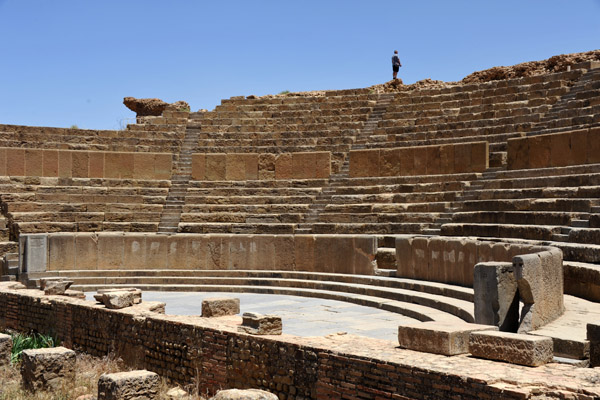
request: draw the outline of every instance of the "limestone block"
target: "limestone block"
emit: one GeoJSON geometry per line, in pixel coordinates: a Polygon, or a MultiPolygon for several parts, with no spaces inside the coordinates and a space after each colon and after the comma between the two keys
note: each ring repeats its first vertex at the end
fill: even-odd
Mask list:
{"type": "Polygon", "coordinates": [[[350,177],[362,177],[379,176],[380,172],[379,170],[380,158],[380,152],[377,148],[376,150],[358,150],[350,151],[350,177]]]}
{"type": "Polygon", "coordinates": [[[431,281],[442,282],[446,282],[447,275],[445,270],[445,266],[443,262],[443,255],[445,244],[445,238],[437,237],[433,237],[427,240],[427,248],[426,252],[428,256],[427,264],[423,265],[426,274],[425,279],[431,281]]]}
{"type": "Polygon", "coordinates": [[[445,322],[432,321],[398,326],[398,339],[400,347],[416,351],[446,355],[450,356],[467,353],[469,352],[469,336],[471,332],[485,330],[487,331],[495,329],[488,325],[453,323],[445,322]]]}
{"type": "Polygon", "coordinates": [[[469,340],[469,351],[473,356],[487,359],[503,361],[515,364],[530,366],[538,366],[543,365],[549,362],[553,359],[553,342],[551,338],[546,337],[505,332],[489,331],[481,331],[477,332],[471,332],[469,340]]]}
{"type": "Polygon", "coordinates": [[[240,311],[240,302],[239,298],[223,297],[214,297],[212,298],[207,298],[202,301],[202,317],[217,317],[229,315],[237,315],[240,311]]]}
{"type": "Polygon", "coordinates": [[[298,270],[305,271],[315,271],[315,240],[316,240],[314,235],[294,235],[294,259],[298,270]]]}
{"type": "Polygon", "coordinates": [[[281,335],[282,331],[282,324],[281,317],[274,315],[264,315],[257,313],[247,312],[242,315],[242,325],[238,327],[238,331],[241,332],[257,335],[281,335]]]}
{"type": "Polygon", "coordinates": [[[570,142],[570,138],[568,134],[560,133],[558,134],[553,134],[549,135],[551,144],[551,165],[555,167],[561,166],[565,166],[569,165],[571,159],[570,142]]]}
{"type": "Polygon", "coordinates": [[[413,236],[406,236],[398,236],[395,241],[396,255],[396,261],[397,269],[396,276],[404,278],[412,278],[416,277],[414,259],[412,255],[412,248],[413,236]]]}
{"type": "Polygon", "coordinates": [[[400,157],[401,153],[399,148],[394,148],[390,149],[380,149],[380,176],[401,176],[401,159],[400,157]]]}
{"type": "Polygon", "coordinates": [[[106,234],[99,235],[97,239],[98,247],[98,269],[119,269],[124,267],[124,235],[120,233],[104,233],[106,234]]]}
{"type": "Polygon", "coordinates": [[[11,355],[11,351],[13,344],[12,337],[9,335],[0,333],[0,366],[7,365],[10,363],[11,355]]]}
{"type": "Polygon", "coordinates": [[[54,389],[69,381],[73,381],[75,376],[75,364],[76,356],[74,351],[63,347],[56,347],[54,348],[49,348],[26,350],[22,352],[21,374],[24,387],[31,391],[54,389]]]}
{"type": "Polygon", "coordinates": [[[524,303],[521,315],[518,332],[523,333],[537,329],[559,317],[564,311],[563,295],[564,291],[562,253],[559,249],[552,249],[547,251],[513,257],[513,264],[521,301],[524,303]]]}
{"type": "Polygon", "coordinates": [[[411,147],[406,148],[400,148],[400,156],[399,154],[400,160],[400,176],[408,176],[415,175],[414,171],[415,169],[415,165],[414,156],[415,154],[411,147]]]}
{"type": "Polygon", "coordinates": [[[294,179],[314,179],[316,175],[316,153],[303,152],[305,153],[292,153],[292,174],[294,179]]]}
{"type": "Polygon", "coordinates": [[[104,162],[105,152],[89,152],[89,178],[104,178],[104,162]]]}
{"type": "Polygon", "coordinates": [[[227,171],[227,155],[225,154],[213,153],[215,154],[206,154],[206,180],[213,181],[222,181],[226,179],[227,171]]]}
{"type": "Polygon", "coordinates": [[[529,157],[528,152],[528,143],[527,138],[511,138],[507,140],[507,168],[510,170],[527,168],[528,164],[529,157]]]}
{"type": "Polygon", "coordinates": [[[135,302],[135,293],[128,291],[113,291],[109,292],[103,293],[99,296],[99,301],[103,303],[107,308],[112,309],[121,309],[132,306],[135,302]]]}
{"type": "Polygon", "coordinates": [[[455,173],[460,173],[471,172],[472,168],[471,161],[471,145],[468,143],[464,144],[454,144],[454,169],[455,173]]]}
{"type": "Polygon", "coordinates": [[[600,163],[600,127],[594,127],[589,129],[587,136],[587,163],[600,163]]]}
{"type": "Polygon", "coordinates": [[[600,367],[600,325],[597,323],[587,323],[587,339],[590,343],[590,367],[600,367]]]}
{"type": "Polygon", "coordinates": [[[134,157],[134,153],[128,153],[122,152],[124,153],[119,153],[119,157],[117,161],[117,168],[119,172],[119,178],[124,179],[132,179],[134,176],[135,164],[134,157]]]}
{"type": "Polygon", "coordinates": [[[89,153],[84,151],[72,151],[72,177],[85,178],[89,177],[89,153]]]}
{"type": "Polygon", "coordinates": [[[172,161],[173,157],[171,154],[159,153],[154,153],[154,175],[153,179],[170,179],[172,174],[172,161]]]}
{"type": "Polygon", "coordinates": [[[538,136],[534,136],[527,138],[529,147],[529,168],[546,168],[551,166],[551,143],[549,139],[548,135],[540,135],[538,136]]]}
{"type": "MultiPolygon", "coordinates": [[[[98,269],[98,252],[97,233],[77,233],[74,237],[74,256],[73,265],[68,267],[66,265],[64,269],[73,269],[75,268],[85,270],[94,270],[98,269]]],[[[52,240],[52,235],[49,239],[52,240]]]]}
{"type": "Polygon", "coordinates": [[[42,176],[47,177],[58,177],[58,164],[59,166],[58,150],[43,150],[43,157],[42,176]]]}
{"type": "Polygon", "coordinates": [[[271,180],[275,179],[275,154],[267,153],[259,154],[258,161],[258,179],[263,180],[271,180]]]}
{"type": "Polygon", "coordinates": [[[167,255],[169,247],[168,236],[159,234],[150,234],[145,237],[144,247],[142,251],[144,255],[144,269],[167,269],[167,255]]]}
{"type": "Polygon", "coordinates": [[[74,282],[70,280],[66,280],[62,278],[41,278],[40,281],[40,289],[44,291],[45,295],[63,295],[67,290],[74,282]]]}
{"type": "Polygon", "coordinates": [[[414,164],[413,171],[412,175],[425,175],[427,172],[427,146],[418,146],[416,147],[411,147],[413,152],[414,164]]]}
{"type": "Polygon", "coordinates": [[[98,290],[94,297],[98,302],[103,302],[103,295],[108,293],[119,292],[127,292],[132,294],[133,298],[133,304],[140,304],[142,301],[142,290],[137,288],[131,287],[123,287],[121,288],[108,288],[98,289],[98,290]]]}
{"type": "Polygon", "coordinates": [[[133,153],[133,179],[153,179],[154,173],[154,157],[152,153],[143,153],[133,153]]]}
{"type": "Polygon", "coordinates": [[[72,156],[73,152],[68,150],[58,150],[58,177],[72,177],[72,156]]]}
{"type": "Polygon", "coordinates": [[[192,179],[195,180],[201,180],[199,181],[205,180],[206,170],[206,159],[205,154],[201,153],[192,154],[192,179]]]}
{"type": "Polygon", "coordinates": [[[442,174],[454,174],[454,145],[441,145],[440,148],[440,169],[442,174]]]}
{"type": "Polygon", "coordinates": [[[7,151],[11,150],[10,149],[4,148],[0,148],[0,176],[6,176],[7,174],[7,151]]]}
{"type": "Polygon", "coordinates": [[[25,149],[25,176],[43,176],[43,150],[39,149],[25,149]]]}
{"type": "Polygon", "coordinates": [[[258,154],[251,153],[247,153],[242,155],[242,159],[244,160],[245,166],[245,175],[244,180],[258,180],[258,154]]]}
{"type": "Polygon", "coordinates": [[[279,180],[286,179],[292,179],[293,175],[292,160],[292,153],[281,153],[276,156],[275,163],[275,179],[279,180]]]}
{"type": "Polygon", "coordinates": [[[48,267],[48,234],[29,234],[27,235],[21,235],[19,239],[19,244],[20,248],[19,253],[23,256],[19,258],[20,263],[20,271],[29,273],[36,272],[45,272],[48,267]]]}
{"type": "Polygon", "coordinates": [[[6,154],[6,174],[9,176],[25,176],[25,150],[18,148],[8,148],[6,154]]]}
{"type": "Polygon", "coordinates": [[[240,181],[245,180],[246,174],[245,170],[246,166],[243,154],[229,153],[226,156],[226,171],[225,176],[226,180],[236,181],[240,181]]]}
{"type": "Polygon", "coordinates": [[[489,142],[472,142],[471,145],[471,172],[482,172],[486,170],[489,166],[489,142]]]}
{"type": "Polygon", "coordinates": [[[242,390],[236,389],[230,389],[218,391],[215,396],[210,398],[209,400],[278,400],[278,396],[269,392],[263,390],[255,389],[246,389],[242,390]]]}
{"type": "Polygon", "coordinates": [[[326,179],[330,177],[331,173],[331,152],[316,152],[315,155],[316,156],[315,163],[315,174],[314,178],[319,179],[326,179]]]}
{"type": "Polygon", "coordinates": [[[145,370],[134,371],[106,374],[101,375],[98,382],[98,393],[97,400],[134,400],[153,399],[157,398],[160,387],[160,379],[158,374],[145,370]]]}
{"type": "Polygon", "coordinates": [[[115,152],[109,152],[105,154],[105,161],[104,178],[111,179],[117,179],[121,177],[121,173],[119,168],[121,155],[115,152]]]}
{"type": "Polygon", "coordinates": [[[516,332],[519,322],[519,297],[517,291],[517,284],[512,263],[504,262],[488,262],[475,264],[473,285],[474,293],[474,306],[475,322],[479,324],[498,326],[501,331],[516,332]]]}
{"type": "Polygon", "coordinates": [[[569,165],[578,165],[587,163],[587,142],[588,130],[577,130],[570,132],[569,136],[570,142],[570,160],[569,165]]]}
{"type": "Polygon", "coordinates": [[[426,173],[429,175],[436,175],[441,173],[441,161],[440,146],[426,146],[426,173]]]}

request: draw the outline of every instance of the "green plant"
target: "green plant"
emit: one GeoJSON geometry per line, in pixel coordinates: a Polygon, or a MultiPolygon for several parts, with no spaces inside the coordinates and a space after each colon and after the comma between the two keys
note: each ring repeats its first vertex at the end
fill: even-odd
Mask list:
{"type": "Polygon", "coordinates": [[[78,129],[80,128],[76,125],[71,125],[69,129],[78,129]]]}
{"type": "Polygon", "coordinates": [[[277,94],[282,95],[289,94],[290,92],[289,90],[285,90],[280,92],[277,94]]]}
{"type": "Polygon", "coordinates": [[[56,346],[59,342],[53,336],[36,333],[28,335],[17,333],[12,335],[13,345],[11,351],[11,363],[14,364],[19,362],[23,350],[32,349],[47,348],[56,346]]]}

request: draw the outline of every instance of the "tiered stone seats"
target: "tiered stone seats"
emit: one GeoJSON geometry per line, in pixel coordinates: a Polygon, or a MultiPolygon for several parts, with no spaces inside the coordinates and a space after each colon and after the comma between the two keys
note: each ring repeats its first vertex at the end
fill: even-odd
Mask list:
{"type": "Polygon", "coordinates": [[[21,233],[100,231],[135,231],[152,232],[156,231],[169,186],[169,181],[126,181],[105,179],[54,178],[17,177],[1,177],[0,181],[2,209],[8,220],[12,237],[16,238],[21,233]]]}

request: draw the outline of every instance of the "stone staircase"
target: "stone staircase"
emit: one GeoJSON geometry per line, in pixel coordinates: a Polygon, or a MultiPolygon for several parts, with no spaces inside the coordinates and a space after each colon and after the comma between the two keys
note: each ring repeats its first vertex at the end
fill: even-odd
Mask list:
{"type": "Polygon", "coordinates": [[[200,127],[193,125],[187,127],[177,160],[176,160],[169,190],[163,209],[158,227],[158,233],[177,233],[185,198],[192,172],[192,154],[198,142],[200,131],[200,127]]]}
{"type": "MultiPolygon", "coordinates": [[[[349,154],[348,152],[338,173],[331,175],[328,186],[323,188],[310,206],[303,223],[299,223],[294,233],[301,234],[312,233],[312,224],[317,222],[321,213],[330,202],[332,197],[337,192],[336,187],[342,185],[349,176],[349,154]]],[[[350,150],[355,150],[364,149],[366,143],[375,138],[373,135],[386,110],[393,98],[394,94],[383,94],[378,97],[377,101],[363,127],[356,137],[356,138],[350,150]]]]}

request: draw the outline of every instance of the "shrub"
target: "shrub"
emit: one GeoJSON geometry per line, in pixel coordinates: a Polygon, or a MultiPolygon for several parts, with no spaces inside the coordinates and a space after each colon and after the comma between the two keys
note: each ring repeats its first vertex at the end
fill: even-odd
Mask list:
{"type": "Polygon", "coordinates": [[[32,349],[47,348],[56,346],[59,341],[50,335],[46,335],[35,333],[28,335],[17,333],[12,335],[13,344],[11,352],[11,363],[14,364],[19,362],[23,350],[32,349]]]}

